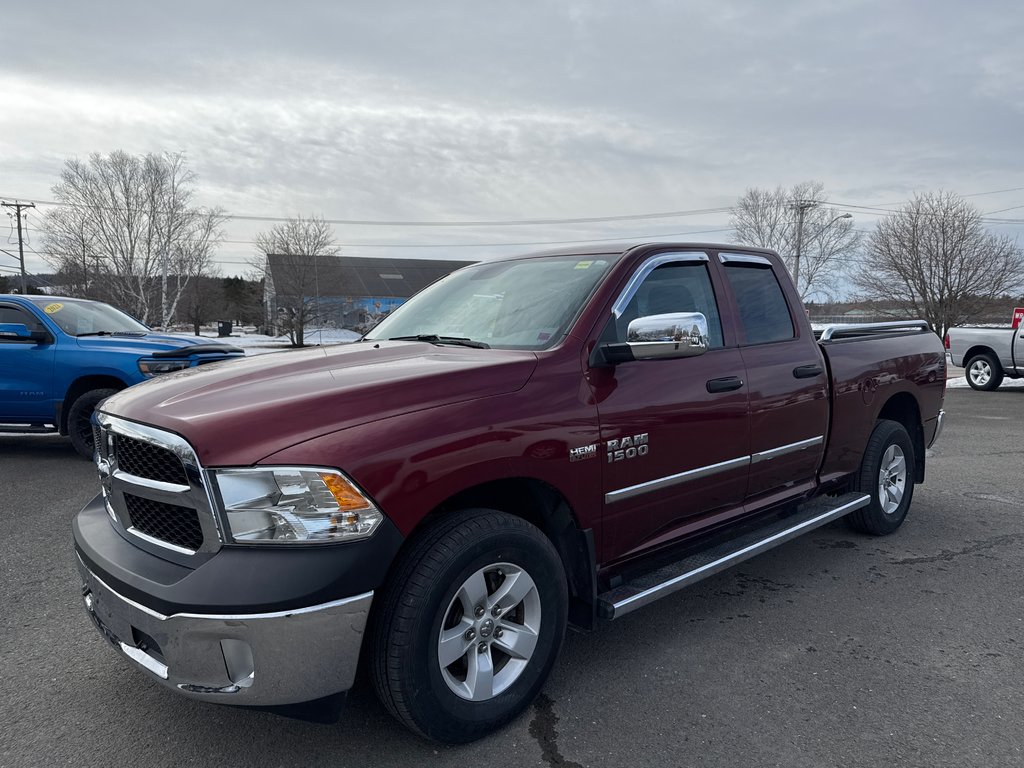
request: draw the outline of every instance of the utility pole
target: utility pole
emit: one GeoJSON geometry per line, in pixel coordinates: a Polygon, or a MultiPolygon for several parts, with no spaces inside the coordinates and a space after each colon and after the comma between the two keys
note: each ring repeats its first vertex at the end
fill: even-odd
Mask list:
{"type": "Polygon", "coordinates": [[[21,203],[17,201],[11,203],[4,201],[0,203],[3,207],[12,208],[15,212],[13,215],[17,221],[18,242],[19,250],[21,285],[21,291],[22,295],[27,294],[27,284],[25,266],[23,240],[22,217],[22,209],[35,208],[35,203],[21,203]]]}
{"type": "Polygon", "coordinates": [[[795,200],[790,207],[795,208],[797,212],[797,220],[795,253],[793,275],[793,281],[797,291],[798,295],[802,296],[799,285],[800,261],[802,244],[803,226],[805,212],[818,205],[817,201],[809,200],[795,200]]]}

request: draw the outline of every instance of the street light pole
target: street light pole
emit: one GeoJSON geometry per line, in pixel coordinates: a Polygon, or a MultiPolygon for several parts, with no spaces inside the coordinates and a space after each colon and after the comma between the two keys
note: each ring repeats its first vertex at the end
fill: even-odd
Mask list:
{"type": "MultiPolygon", "coordinates": [[[[818,201],[808,200],[797,200],[792,205],[797,211],[797,225],[793,275],[793,281],[799,295],[803,298],[799,286],[800,266],[805,212],[818,205],[818,201]]],[[[836,222],[842,219],[850,219],[854,217],[849,213],[843,213],[835,217],[816,232],[815,236],[820,235],[836,222]]]]}
{"type": "Polygon", "coordinates": [[[800,263],[802,243],[802,232],[805,212],[819,204],[815,201],[811,200],[796,200],[793,204],[797,211],[797,225],[795,251],[793,275],[794,286],[796,287],[798,295],[802,296],[799,286],[800,263]]]}

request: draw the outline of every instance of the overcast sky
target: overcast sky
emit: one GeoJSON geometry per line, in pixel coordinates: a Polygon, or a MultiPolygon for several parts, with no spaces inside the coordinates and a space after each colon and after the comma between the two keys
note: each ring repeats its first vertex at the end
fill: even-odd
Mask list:
{"type": "MultiPolygon", "coordinates": [[[[198,177],[200,201],[242,216],[317,215],[336,219],[462,221],[577,218],[723,208],[748,188],[821,179],[833,201],[853,206],[892,206],[917,191],[945,189],[967,195],[1024,187],[1024,6],[1017,0],[895,2],[891,0],[752,2],[713,0],[681,2],[465,3],[181,2],[161,3],[56,1],[5,4],[0,36],[0,196],[49,201],[64,160],[112,150],[185,152],[198,177]]],[[[618,222],[564,225],[438,227],[337,225],[336,234],[348,255],[477,258],[538,247],[490,245],[603,238],[727,240],[728,212],[618,222]],[[369,243],[435,245],[430,248],[370,247],[369,243]]],[[[242,272],[261,222],[230,220],[219,257],[226,275],[242,272]]],[[[1024,220],[1024,189],[970,198],[980,209],[996,218],[1024,220]]],[[[852,206],[858,228],[870,229],[879,215],[852,206]]],[[[31,248],[41,247],[38,212],[30,215],[31,248]]],[[[1024,225],[995,225],[1024,242],[1024,225]]],[[[0,252],[0,274],[9,274],[17,262],[0,252]]],[[[29,270],[49,269],[32,253],[29,270]]]]}

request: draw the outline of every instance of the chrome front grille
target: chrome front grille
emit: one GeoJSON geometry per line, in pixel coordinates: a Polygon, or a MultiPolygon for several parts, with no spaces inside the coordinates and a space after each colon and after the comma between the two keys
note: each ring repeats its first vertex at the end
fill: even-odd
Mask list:
{"type": "Polygon", "coordinates": [[[203,545],[203,535],[197,511],[194,509],[152,500],[131,494],[125,492],[124,499],[129,517],[133,528],[155,539],[168,542],[179,547],[196,551],[203,545]]]}
{"type": "Polygon", "coordinates": [[[174,484],[187,485],[188,481],[180,458],[171,450],[131,437],[121,435],[115,438],[115,449],[118,467],[122,470],[135,476],[174,484]]]}
{"type": "Polygon", "coordinates": [[[98,412],[95,424],[96,458],[107,510],[114,524],[142,540],[181,554],[216,551],[220,546],[221,539],[205,481],[205,474],[192,447],[179,435],[98,412]]]}

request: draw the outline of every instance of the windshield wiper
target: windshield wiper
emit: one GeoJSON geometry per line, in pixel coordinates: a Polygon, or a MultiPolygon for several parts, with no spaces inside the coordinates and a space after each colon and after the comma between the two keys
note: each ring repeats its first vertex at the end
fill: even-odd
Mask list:
{"type": "Polygon", "coordinates": [[[76,334],[76,337],[99,336],[143,336],[147,334],[144,332],[112,331],[103,330],[101,331],[88,332],[76,334]]]}
{"type": "Polygon", "coordinates": [[[418,341],[436,344],[448,344],[483,349],[489,349],[490,345],[480,341],[473,340],[469,338],[461,337],[439,336],[435,334],[421,334],[417,335],[391,337],[387,340],[412,341],[418,341]]]}

